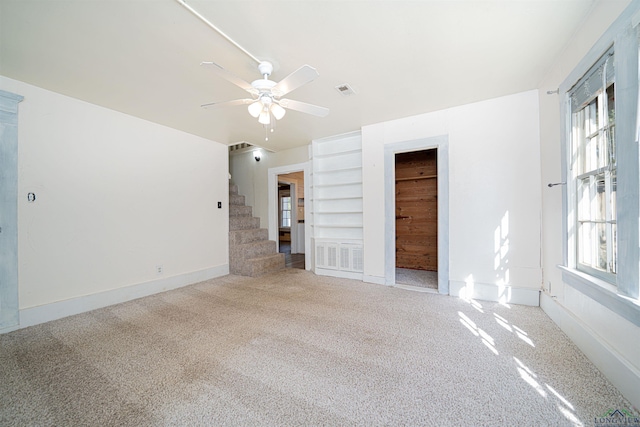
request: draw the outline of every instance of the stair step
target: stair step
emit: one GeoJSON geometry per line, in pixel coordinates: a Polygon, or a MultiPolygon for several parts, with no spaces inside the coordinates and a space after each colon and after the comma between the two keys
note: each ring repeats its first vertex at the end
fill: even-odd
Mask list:
{"type": "Polygon", "coordinates": [[[265,274],[281,270],[285,268],[285,255],[281,253],[276,253],[276,254],[260,257],[248,259],[246,260],[242,270],[244,275],[252,277],[256,277],[265,274]]]}
{"type": "Polygon", "coordinates": [[[229,213],[230,217],[232,216],[236,217],[237,216],[252,216],[252,207],[250,206],[230,205],[229,208],[229,213]]]}
{"type": "Polygon", "coordinates": [[[229,204],[231,205],[235,205],[244,206],[245,204],[245,197],[244,195],[232,194],[230,192],[229,199],[229,204]]]}
{"type": "Polygon", "coordinates": [[[244,259],[254,258],[269,255],[276,254],[276,242],[268,240],[263,240],[234,246],[230,248],[230,257],[232,256],[244,259]]]}
{"type": "Polygon", "coordinates": [[[253,242],[263,240],[268,240],[268,229],[255,228],[253,229],[233,230],[229,232],[229,242],[230,248],[235,245],[239,245],[253,242]]]}
{"type": "Polygon", "coordinates": [[[255,277],[280,270],[285,268],[285,258],[284,254],[276,252],[277,242],[268,240],[268,229],[260,229],[260,218],[252,216],[252,206],[246,206],[245,195],[239,195],[237,185],[229,184],[229,270],[231,274],[255,277]]]}
{"type": "Polygon", "coordinates": [[[253,229],[260,228],[260,218],[256,217],[241,216],[237,217],[229,217],[229,230],[253,229]]]}
{"type": "Polygon", "coordinates": [[[237,271],[242,270],[248,259],[260,258],[277,254],[276,249],[276,241],[263,240],[263,241],[254,242],[246,244],[233,246],[230,247],[229,255],[230,263],[230,271],[237,271]]]}

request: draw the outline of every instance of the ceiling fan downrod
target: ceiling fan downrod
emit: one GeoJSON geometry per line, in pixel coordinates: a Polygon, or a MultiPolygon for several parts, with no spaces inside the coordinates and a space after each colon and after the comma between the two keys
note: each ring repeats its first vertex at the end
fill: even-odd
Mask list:
{"type": "Polygon", "coordinates": [[[180,4],[188,10],[220,35],[240,50],[251,58],[251,59],[259,64],[263,62],[253,55],[247,50],[240,45],[229,36],[216,26],[208,20],[202,15],[190,6],[183,0],[175,0],[180,4]]]}

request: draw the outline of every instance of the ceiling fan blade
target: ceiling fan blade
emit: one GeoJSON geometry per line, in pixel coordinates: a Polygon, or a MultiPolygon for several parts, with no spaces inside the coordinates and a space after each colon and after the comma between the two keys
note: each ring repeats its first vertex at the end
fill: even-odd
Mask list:
{"type": "Polygon", "coordinates": [[[308,65],[304,65],[283,79],[272,88],[272,92],[275,96],[280,97],[313,80],[319,76],[319,74],[316,69],[308,65]]]}
{"type": "Polygon", "coordinates": [[[217,108],[234,106],[252,104],[255,100],[253,99],[239,99],[235,100],[222,102],[215,102],[203,104],[202,103],[201,107],[210,109],[213,108],[217,108]]]}
{"type": "Polygon", "coordinates": [[[329,113],[329,109],[324,107],[319,106],[298,101],[287,99],[282,99],[278,101],[280,105],[285,108],[302,112],[320,117],[326,117],[329,113]]]}
{"type": "Polygon", "coordinates": [[[205,67],[215,72],[216,74],[230,82],[247,91],[252,93],[256,90],[251,86],[251,84],[236,76],[219,65],[213,62],[202,62],[200,65],[205,67]]]}

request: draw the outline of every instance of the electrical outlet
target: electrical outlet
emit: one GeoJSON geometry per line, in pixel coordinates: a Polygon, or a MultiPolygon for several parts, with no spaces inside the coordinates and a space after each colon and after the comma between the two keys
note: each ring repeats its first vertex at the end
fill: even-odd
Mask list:
{"type": "Polygon", "coordinates": [[[221,209],[222,207],[222,202],[218,201],[218,209],[221,209]]]}
{"type": "Polygon", "coordinates": [[[162,274],[163,272],[163,267],[160,265],[156,266],[157,275],[158,274],[162,274]]]}

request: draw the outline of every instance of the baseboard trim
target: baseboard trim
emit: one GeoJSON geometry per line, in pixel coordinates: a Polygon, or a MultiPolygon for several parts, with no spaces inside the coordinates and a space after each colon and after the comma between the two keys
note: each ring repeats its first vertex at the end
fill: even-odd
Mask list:
{"type": "Polygon", "coordinates": [[[512,286],[502,286],[479,283],[475,283],[469,284],[465,282],[451,280],[450,283],[450,295],[464,298],[468,298],[489,301],[494,301],[509,304],[513,304],[531,306],[540,306],[540,290],[536,289],[516,287],[512,286]]]}
{"type": "Polygon", "coordinates": [[[372,276],[367,275],[363,275],[362,280],[364,282],[376,284],[381,285],[387,285],[386,281],[384,277],[372,276]]]}
{"type": "Polygon", "coordinates": [[[229,264],[222,265],[174,276],[154,280],[120,288],[89,295],[20,310],[20,321],[19,325],[0,331],[0,334],[85,312],[159,293],[171,290],[229,274],[229,264]]]}
{"type": "Polygon", "coordinates": [[[546,293],[542,293],[540,307],[552,320],[591,361],[636,408],[640,408],[640,371],[632,365],[613,348],[604,341],[600,339],[596,333],[570,312],[546,293]]]}
{"type": "Polygon", "coordinates": [[[334,277],[358,280],[362,281],[363,277],[362,273],[351,272],[339,270],[332,270],[328,269],[316,268],[315,273],[317,275],[334,277]]]}

